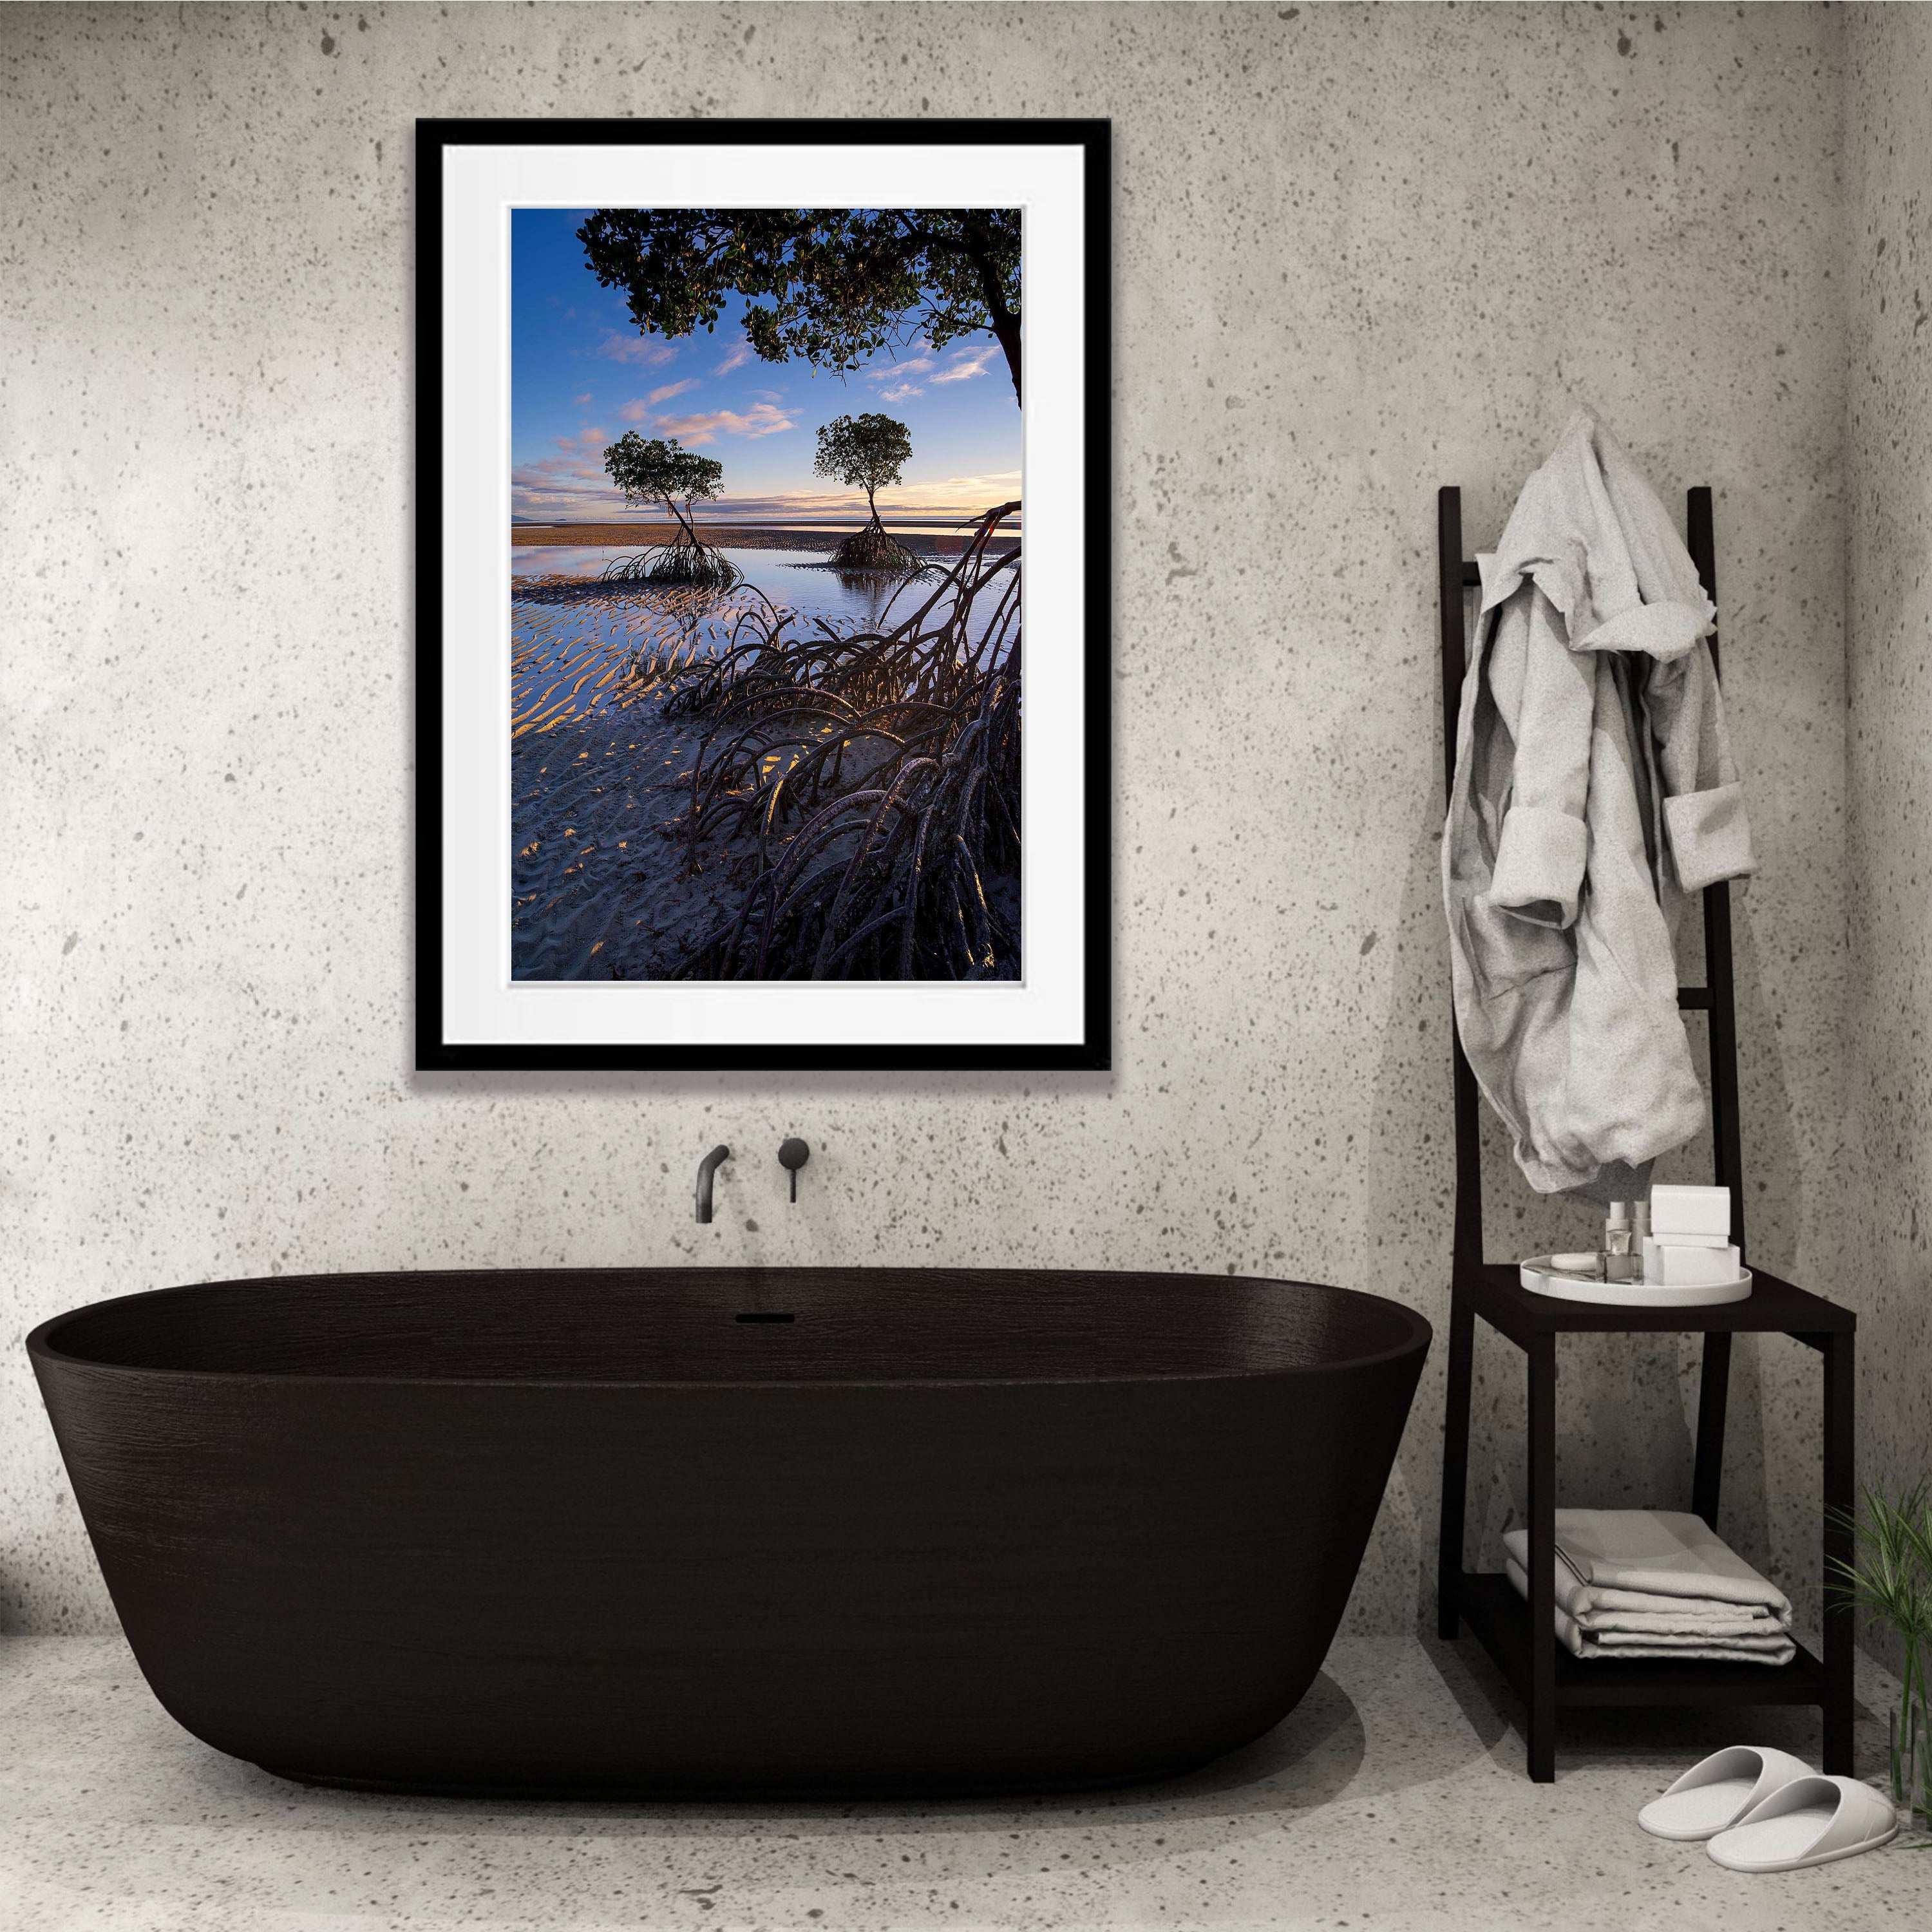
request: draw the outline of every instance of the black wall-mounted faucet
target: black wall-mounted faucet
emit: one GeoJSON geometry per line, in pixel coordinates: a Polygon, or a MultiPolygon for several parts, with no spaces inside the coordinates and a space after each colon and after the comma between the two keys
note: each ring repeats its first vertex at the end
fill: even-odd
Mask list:
{"type": "Polygon", "coordinates": [[[808,1144],[801,1138],[793,1137],[784,1140],[779,1150],[778,1157],[782,1165],[789,1171],[790,1180],[790,1200],[796,1203],[798,1170],[806,1164],[809,1157],[808,1144]]]}
{"type": "Polygon", "coordinates": [[[710,1224],[713,1220],[713,1180],[717,1168],[730,1157],[730,1147],[720,1144],[704,1156],[700,1164],[696,1185],[695,1219],[700,1224],[710,1224]]]}

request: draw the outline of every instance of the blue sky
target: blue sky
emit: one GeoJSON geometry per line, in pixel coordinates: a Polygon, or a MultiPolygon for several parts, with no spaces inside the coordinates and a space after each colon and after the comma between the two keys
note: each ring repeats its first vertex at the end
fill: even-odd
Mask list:
{"type": "Polygon", "coordinates": [[[512,516],[520,520],[580,522],[628,513],[602,470],[602,448],[632,428],[644,437],[668,436],[723,462],[723,496],[704,512],[714,520],[863,512],[865,496],[812,475],[818,428],[838,416],[878,410],[907,424],[914,451],[902,486],[880,493],[881,516],[952,520],[1019,496],[1020,413],[1003,356],[990,334],[957,338],[938,352],[917,341],[844,378],[816,372],[805,362],[761,362],[742,339],[742,298],[730,296],[715,330],[672,340],[639,335],[621,292],[599,286],[574,236],[589,210],[514,209],[512,213],[512,516]]]}

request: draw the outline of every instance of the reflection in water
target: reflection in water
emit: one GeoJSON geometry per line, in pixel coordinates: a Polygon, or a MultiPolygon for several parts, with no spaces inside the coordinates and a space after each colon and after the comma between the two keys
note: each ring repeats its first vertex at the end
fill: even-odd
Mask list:
{"type": "MultiPolygon", "coordinates": [[[[794,610],[808,619],[819,617],[872,628],[896,598],[903,596],[898,613],[915,608],[914,586],[935,583],[934,577],[904,578],[880,573],[840,571],[830,567],[826,554],[764,549],[729,548],[722,554],[741,574],[740,583],[720,595],[721,605],[742,608],[748,592],[755,592],[779,607],[794,610]]],[[[608,565],[628,553],[619,548],[524,546],[512,549],[513,579],[558,575],[595,580],[608,565]]]]}
{"type": "Polygon", "coordinates": [[[860,607],[862,628],[882,629],[888,627],[884,621],[890,608],[895,618],[910,614],[931,593],[938,578],[932,572],[914,576],[871,571],[850,571],[824,566],[823,573],[836,579],[848,599],[860,607]]]}

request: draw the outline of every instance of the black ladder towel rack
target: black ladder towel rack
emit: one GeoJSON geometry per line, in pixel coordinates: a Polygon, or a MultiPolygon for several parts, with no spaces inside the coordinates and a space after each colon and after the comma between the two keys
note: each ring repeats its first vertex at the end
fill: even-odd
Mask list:
{"type": "MultiPolygon", "coordinates": [[[[1822,1711],[1824,1768],[1852,1772],[1852,1630],[1850,1610],[1834,1602],[1826,1610],[1822,1660],[1802,1647],[1787,1666],[1696,1660],[1575,1659],[1553,1637],[1556,1336],[1575,1332],[1698,1332],[1704,1336],[1690,1507],[1714,1529],[1718,1518],[1732,1334],[1784,1332],[1818,1351],[1824,1364],[1823,1486],[1825,1574],[1852,1553],[1841,1516],[1854,1503],[1854,1317],[1850,1311],[1756,1268],[1754,1294],[1744,1302],[1666,1311],[1555,1300],[1522,1288],[1515,1262],[1490,1263],[1484,1245],[1478,1088],[1451,1022],[1456,1180],[1438,1589],[1438,1634],[1453,1639],[1466,1619],[1527,1708],[1526,1756],[1532,1779],[1552,1780],[1558,1706],[1816,1704],[1822,1711]],[[1464,1550],[1475,1317],[1478,1315],[1524,1352],[1528,1370],[1529,1600],[1526,1604],[1504,1576],[1465,1570],[1464,1550]]],[[[1714,1180],[1730,1189],[1732,1240],[1744,1249],[1744,1193],[1730,901],[1727,884],[1704,889],[1705,985],[1679,987],[1679,1008],[1708,1014],[1714,1180]]],[[[1438,490],[1438,566],[1445,776],[1453,788],[1458,721],[1468,650],[1464,593],[1480,582],[1476,565],[1464,556],[1460,489],[1448,485],[1438,490]]],[[[1708,596],[1716,602],[1712,500],[1708,487],[1688,492],[1686,544],[1708,596]]]]}

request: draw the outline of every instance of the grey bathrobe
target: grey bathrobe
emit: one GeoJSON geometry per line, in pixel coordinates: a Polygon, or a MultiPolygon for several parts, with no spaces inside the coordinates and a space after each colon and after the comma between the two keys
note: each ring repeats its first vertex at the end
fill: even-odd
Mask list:
{"type": "Polygon", "coordinates": [[[1483,580],[1458,727],[1456,766],[1442,851],[1458,1030],[1480,1088],[1511,1130],[1516,1160],[1536,1190],[1606,1196],[1634,1191],[1637,1169],[1699,1132],[1705,1110],[1678,1006],[1673,931],[1686,895],[1756,867],[1708,645],[1715,613],[1662,505],[1600,424],[1580,412],[1555,452],[1523,488],[1496,554],[1478,558],[1483,580]]]}

